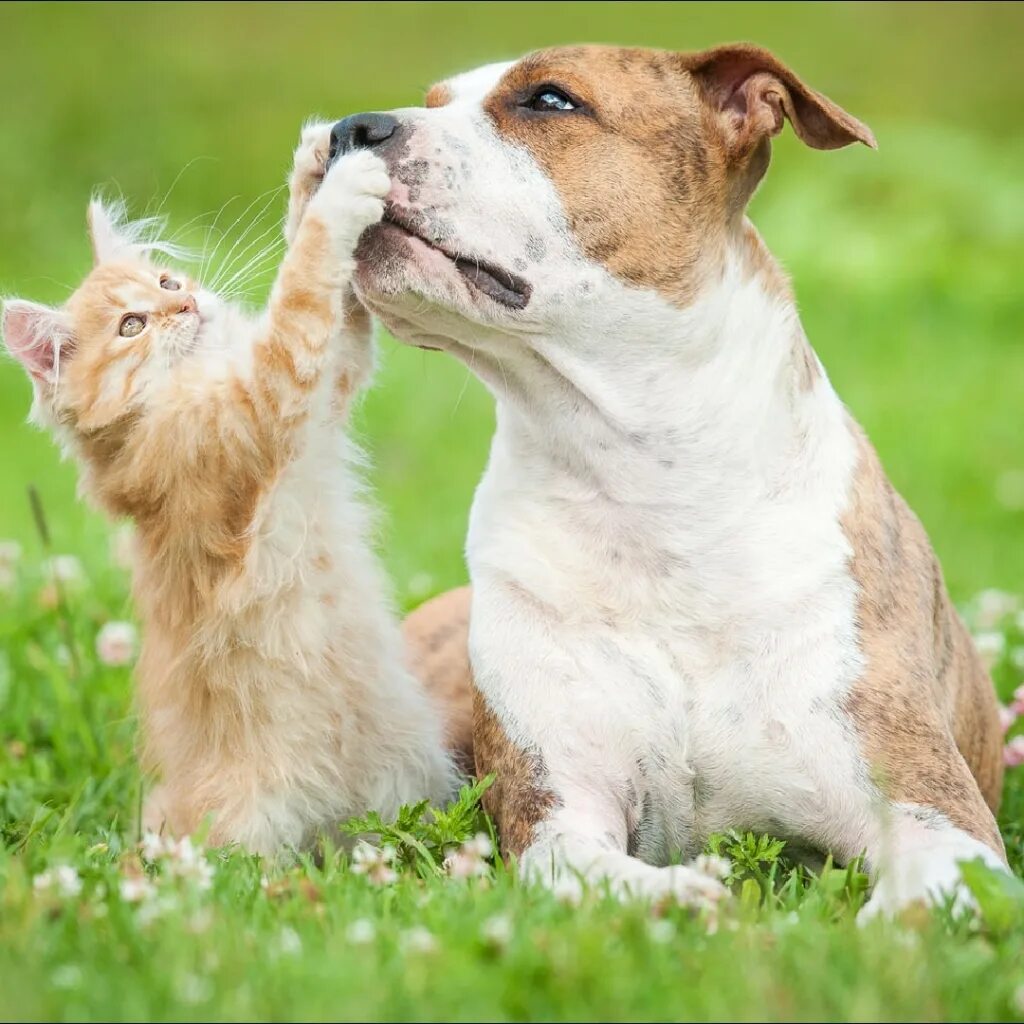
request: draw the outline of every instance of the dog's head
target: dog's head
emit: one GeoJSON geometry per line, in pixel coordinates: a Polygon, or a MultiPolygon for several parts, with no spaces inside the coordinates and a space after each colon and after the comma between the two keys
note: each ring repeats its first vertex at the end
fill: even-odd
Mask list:
{"type": "Polygon", "coordinates": [[[730,240],[741,229],[743,210],[768,164],[770,141],[788,119],[802,141],[820,150],[874,140],[868,128],[802,82],[769,52],[753,46],[736,44],[694,54],[600,47],[559,48],[540,51],[512,64],[489,65],[432,87],[424,107],[348,117],[333,128],[332,155],[357,146],[371,146],[385,159],[394,180],[384,220],[361,239],[357,285],[361,297],[401,338],[420,345],[473,350],[496,338],[554,334],[567,324],[594,323],[624,288],[678,308],[688,306],[720,269],[730,240]]]}

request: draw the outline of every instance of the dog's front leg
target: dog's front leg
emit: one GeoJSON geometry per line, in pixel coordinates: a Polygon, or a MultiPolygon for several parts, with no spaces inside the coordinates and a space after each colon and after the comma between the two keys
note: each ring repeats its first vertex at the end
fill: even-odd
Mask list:
{"type": "Polygon", "coordinates": [[[592,648],[576,628],[562,629],[539,603],[477,587],[471,615],[471,646],[475,679],[474,743],[477,772],[497,777],[483,802],[497,824],[503,852],[517,857],[522,878],[574,894],[587,884],[607,889],[616,896],[654,899],[669,897],[685,902],[714,902],[726,891],[717,880],[694,868],[678,865],[656,867],[631,855],[646,801],[637,766],[644,750],[645,730],[652,714],[633,680],[608,673],[600,658],[589,658],[592,648]]]}

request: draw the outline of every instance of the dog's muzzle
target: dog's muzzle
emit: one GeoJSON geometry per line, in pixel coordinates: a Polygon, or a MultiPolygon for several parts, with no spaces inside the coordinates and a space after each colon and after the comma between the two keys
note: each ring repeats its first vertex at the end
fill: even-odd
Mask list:
{"type": "Polygon", "coordinates": [[[377,147],[389,140],[395,133],[398,127],[398,120],[391,115],[379,113],[361,113],[348,116],[337,122],[331,130],[327,169],[341,156],[356,149],[377,147]]]}

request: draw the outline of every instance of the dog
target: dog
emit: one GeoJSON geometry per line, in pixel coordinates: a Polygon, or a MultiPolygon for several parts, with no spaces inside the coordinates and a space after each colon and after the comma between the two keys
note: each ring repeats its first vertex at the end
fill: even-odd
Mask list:
{"type": "Polygon", "coordinates": [[[472,510],[466,551],[473,591],[447,596],[406,625],[442,672],[465,672],[465,621],[475,687],[474,736],[477,771],[498,776],[486,799],[506,853],[515,855],[525,876],[557,886],[574,877],[648,899],[691,894],[701,885],[696,868],[670,860],[699,853],[711,833],[731,828],[768,832],[846,862],[863,853],[874,887],[862,914],[894,913],[915,901],[971,900],[958,865],[967,859],[1008,870],[994,815],[1001,791],[1000,731],[993,687],[952,604],[924,529],[886,478],[875,451],[838,397],[804,334],[789,283],[744,213],[786,120],[806,145],[823,150],[876,142],[869,129],[756,45],[727,45],[695,54],[597,47],[555,48],[460,75],[428,90],[425,107],[349,116],[331,129],[332,157],[364,145],[383,157],[393,180],[384,218],[359,241],[356,295],[399,339],[460,358],[488,387],[497,401],[497,430],[472,510]]]}

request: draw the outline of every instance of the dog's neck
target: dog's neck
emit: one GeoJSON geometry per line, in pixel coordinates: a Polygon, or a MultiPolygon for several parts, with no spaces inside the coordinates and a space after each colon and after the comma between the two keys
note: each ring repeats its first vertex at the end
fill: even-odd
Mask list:
{"type": "Polygon", "coordinates": [[[498,398],[498,444],[579,493],[593,490],[616,502],[675,502],[682,506],[716,505],[743,480],[745,490],[776,491],[799,484],[798,477],[814,471],[824,436],[845,427],[844,410],[805,337],[789,287],[754,233],[744,232],[727,256],[723,275],[690,307],[680,310],[646,294],[625,289],[601,311],[616,310],[615,318],[599,325],[582,323],[571,337],[535,337],[527,358],[502,358],[491,381],[498,398]]]}
{"type": "Polygon", "coordinates": [[[569,602],[611,620],[621,614],[641,622],[668,601],[676,621],[690,620],[695,630],[726,629],[739,618],[771,629],[841,571],[849,551],[841,525],[857,455],[846,412],[806,343],[793,302],[770,267],[732,258],[719,282],[686,311],[650,301],[650,295],[623,290],[607,308],[622,310],[621,318],[586,336],[537,340],[531,360],[508,359],[498,386],[498,422],[488,470],[475,501],[468,546],[472,574],[479,575],[488,568],[516,579],[524,562],[532,566],[527,583],[557,605],[569,602]],[[538,524],[527,546],[496,550],[488,540],[523,522],[538,524]]]}

